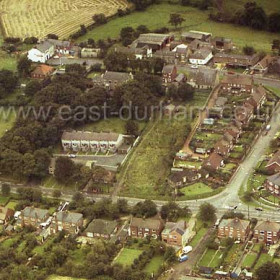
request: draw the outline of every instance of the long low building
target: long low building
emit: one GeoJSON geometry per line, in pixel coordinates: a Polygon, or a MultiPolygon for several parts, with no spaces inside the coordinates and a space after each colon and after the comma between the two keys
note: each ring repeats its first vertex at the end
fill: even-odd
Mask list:
{"type": "Polygon", "coordinates": [[[115,133],[100,132],[100,133],[95,132],[81,131],[64,131],[61,140],[62,146],[65,151],[72,151],[76,152],[81,151],[85,152],[90,151],[94,152],[99,150],[102,152],[110,151],[115,153],[119,147],[123,144],[124,140],[124,135],[115,133]]]}

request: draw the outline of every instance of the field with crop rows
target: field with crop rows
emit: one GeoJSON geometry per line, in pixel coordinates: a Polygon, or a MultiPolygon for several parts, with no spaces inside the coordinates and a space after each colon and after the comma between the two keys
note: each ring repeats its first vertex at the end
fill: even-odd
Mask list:
{"type": "Polygon", "coordinates": [[[58,35],[61,39],[65,38],[79,29],[81,24],[89,25],[93,22],[92,17],[93,15],[102,13],[108,16],[114,15],[118,9],[126,9],[129,5],[126,0],[42,0],[0,0],[0,14],[3,31],[5,36],[10,37],[23,37],[35,36],[39,38],[42,38],[48,34],[51,33],[58,35]]]}

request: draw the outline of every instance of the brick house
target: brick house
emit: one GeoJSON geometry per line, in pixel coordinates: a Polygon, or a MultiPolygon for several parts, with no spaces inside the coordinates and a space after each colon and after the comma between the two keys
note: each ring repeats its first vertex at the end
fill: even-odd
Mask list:
{"type": "Polygon", "coordinates": [[[278,151],[277,151],[269,161],[265,167],[266,169],[272,173],[280,172],[280,150],[278,151]]]}
{"type": "Polygon", "coordinates": [[[9,208],[0,206],[0,224],[4,225],[10,220],[13,218],[15,211],[9,208]]]}
{"type": "Polygon", "coordinates": [[[264,74],[268,72],[269,67],[271,64],[275,59],[275,58],[270,55],[266,55],[265,57],[252,67],[250,68],[255,71],[253,72],[264,74]]]}
{"type": "Polygon", "coordinates": [[[251,94],[253,91],[254,82],[252,77],[244,76],[236,74],[232,74],[228,75],[225,75],[225,76],[221,82],[221,87],[223,91],[234,93],[236,94],[241,93],[247,93],[251,94]]]}
{"type": "Polygon", "coordinates": [[[273,175],[267,177],[265,183],[264,181],[264,186],[268,192],[272,193],[271,194],[279,197],[280,195],[280,173],[277,173],[273,175]]]}
{"type": "Polygon", "coordinates": [[[226,139],[222,139],[216,143],[214,147],[214,152],[222,156],[227,156],[233,148],[233,143],[226,140],[226,139]]]}
{"type": "Polygon", "coordinates": [[[214,47],[215,48],[219,50],[231,50],[233,47],[233,43],[231,39],[222,37],[215,37],[212,39],[212,43],[214,47]]]}
{"type": "Polygon", "coordinates": [[[260,85],[257,87],[253,88],[253,91],[251,95],[248,99],[248,103],[250,103],[254,108],[255,109],[260,109],[265,102],[266,100],[266,91],[264,87],[260,85]]]}
{"type": "Polygon", "coordinates": [[[259,56],[255,54],[255,55],[250,56],[246,55],[235,54],[229,53],[231,54],[223,53],[217,53],[216,55],[215,53],[213,60],[215,64],[222,64],[234,67],[242,67],[246,68],[250,67],[254,65],[258,62],[259,58],[259,56]]]}
{"type": "Polygon", "coordinates": [[[200,65],[206,65],[213,57],[212,50],[208,48],[203,48],[196,50],[194,53],[189,56],[189,61],[191,64],[200,65]]]}
{"type": "Polygon", "coordinates": [[[248,221],[242,220],[238,218],[233,218],[235,219],[223,219],[218,227],[218,237],[221,238],[232,238],[235,240],[239,240],[243,242],[246,240],[250,232],[250,225],[249,227],[250,222],[248,221]]]}
{"type": "Polygon", "coordinates": [[[186,240],[187,230],[187,226],[186,221],[180,221],[176,223],[171,222],[167,222],[165,225],[164,229],[161,234],[162,240],[168,244],[169,245],[181,247],[185,246],[185,245],[188,240],[186,240]]]}
{"type": "Polygon", "coordinates": [[[200,67],[199,69],[190,69],[189,74],[188,72],[187,83],[189,84],[196,88],[201,89],[211,89],[215,87],[219,82],[219,78],[218,73],[216,70],[209,69],[200,67]]]}
{"type": "Polygon", "coordinates": [[[209,157],[204,161],[202,167],[207,170],[210,171],[216,171],[221,167],[224,165],[224,161],[222,157],[218,154],[216,152],[212,152],[209,157]]]}
{"type": "Polygon", "coordinates": [[[45,79],[49,77],[54,71],[54,68],[50,66],[43,64],[39,65],[31,72],[31,78],[36,79],[45,79]]]}
{"type": "Polygon", "coordinates": [[[66,211],[61,211],[56,213],[53,219],[50,228],[52,234],[56,233],[63,230],[71,234],[75,234],[79,233],[80,230],[83,225],[83,215],[79,213],[70,212],[66,211]]]}
{"type": "Polygon", "coordinates": [[[241,134],[241,130],[233,124],[226,130],[225,134],[226,133],[230,134],[233,138],[233,141],[236,142],[238,138],[239,138],[241,134]]]}
{"type": "Polygon", "coordinates": [[[176,77],[177,77],[177,67],[174,65],[165,65],[163,68],[162,73],[163,83],[166,84],[174,82],[176,77]]]}
{"type": "Polygon", "coordinates": [[[44,209],[37,208],[31,207],[27,207],[22,210],[19,218],[21,222],[21,225],[22,227],[27,226],[33,226],[38,229],[42,223],[45,223],[49,217],[49,213],[48,210],[44,209]]]}
{"type": "Polygon", "coordinates": [[[172,173],[167,179],[170,186],[171,186],[174,188],[178,188],[182,187],[187,184],[197,180],[200,178],[201,178],[201,173],[200,175],[197,171],[189,169],[185,169],[185,170],[172,173]]]}
{"type": "Polygon", "coordinates": [[[243,106],[239,106],[235,108],[235,119],[239,122],[243,124],[241,125],[247,126],[251,120],[254,116],[254,106],[249,103],[247,99],[243,104],[243,106]]]}
{"type": "Polygon", "coordinates": [[[256,242],[263,242],[266,244],[273,244],[277,243],[280,237],[280,224],[275,222],[267,221],[259,221],[256,226],[254,230],[253,240],[256,242]]]}
{"type": "Polygon", "coordinates": [[[88,226],[84,232],[84,235],[91,238],[101,238],[109,240],[112,236],[114,236],[117,231],[118,227],[117,226],[117,222],[115,221],[111,221],[99,219],[94,219],[88,226]]]}
{"type": "Polygon", "coordinates": [[[150,236],[155,239],[159,238],[163,228],[163,221],[159,218],[158,217],[146,219],[133,217],[131,219],[129,230],[129,236],[136,238],[144,238],[148,236],[150,236]]]}

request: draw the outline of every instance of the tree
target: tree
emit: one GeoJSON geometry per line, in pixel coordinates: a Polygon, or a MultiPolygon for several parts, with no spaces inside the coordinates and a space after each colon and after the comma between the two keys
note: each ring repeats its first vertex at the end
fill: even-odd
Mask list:
{"type": "Polygon", "coordinates": [[[1,191],[3,196],[7,196],[6,197],[10,195],[10,191],[11,191],[10,185],[9,185],[5,183],[3,183],[2,186],[1,191]]]}
{"type": "Polygon", "coordinates": [[[120,35],[121,41],[124,46],[128,46],[129,45],[135,40],[136,36],[135,30],[131,27],[125,27],[121,29],[120,35]]]}
{"type": "Polygon", "coordinates": [[[65,68],[65,72],[68,73],[75,73],[79,75],[83,75],[85,73],[85,69],[82,65],[75,63],[73,64],[67,64],[65,68]]]}
{"type": "Polygon", "coordinates": [[[165,252],[164,255],[164,260],[170,263],[175,261],[177,259],[176,257],[176,253],[174,248],[172,247],[167,247],[165,252]]]}
{"type": "Polygon", "coordinates": [[[252,55],[256,52],[255,51],[254,47],[246,45],[246,46],[243,47],[243,53],[247,55],[252,55]]]}
{"type": "Polygon", "coordinates": [[[268,27],[269,31],[274,32],[280,32],[280,13],[272,13],[268,18],[268,27]]]}
{"type": "Polygon", "coordinates": [[[126,133],[129,135],[138,136],[139,134],[139,127],[138,123],[132,120],[128,120],[125,125],[126,133]]]}
{"type": "Polygon", "coordinates": [[[182,100],[192,100],[194,96],[194,91],[195,91],[193,87],[190,85],[186,83],[182,83],[184,84],[179,85],[177,93],[178,98],[182,100]]]}
{"type": "Polygon", "coordinates": [[[31,61],[25,56],[21,58],[20,58],[19,62],[18,60],[17,69],[19,74],[23,77],[27,77],[29,75],[31,68],[31,61]]]}
{"type": "Polygon", "coordinates": [[[177,26],[181,26],[181,25],[185,20],[180,14],[174,13],[172,14],[170,14],[170,16],[169,23],[177,28],[177,26]]]}
{"type": "Polygon", "coordinates": [[[37,80],[31,80],[26,86],[24,90],[24,93],[28,96],[34,96],[40,89],[41,91],[42,86],[41,82],[37,80]]]}
{"type": "Polygon", "coordinates": [[[254,194],[252,192],[248,191],[246,191],[243,196],[244,200],[248,202],[252,201],[254,194]]]}
{"type": "Polygon", "coordinates": [[[280,268],[279,264],[271,262],[268,262],[264,264],[257,269],[256,274],[258,280],[279,280],[280,278],[280,268]]]}
{"type": "Polygon", "coordinates": [[[6,70],[0,70],[0,89],[2,89],[2,92],[0,91],[2,94],[0,97],[4,97],[13,92],[16,87],[18,82],[18,78],[16,77],[12,71],[6,70]]]}
{"type": "Polygon", "coordinates": [[[38,38],[31,36],[33,37],[28,37],[24,39],[24,43],[27,44],[36,44],[38,42],[38,38]]]}
{"type": "Polygon", "coordinates": [[[166,220],[176,222],[179,217],[186,217],[190,215],[190,211],[188,207],[181,208],[181,207],[174,202],[169,202],[161,207],[161,211],[160,213],[162,218],[166,220]]]}
{"type": "Polygon", "coordinates": [[[215,219],[216,215],[216,209],[212,204],[208,203],[203,203],[199,208],[199,212],[198,214],[200,219],[205,222],[212,221],[215,219]]]}
{"type": "Polygon", "coordinates": [[[100,14],[96,14],[92,17],[94,22],[97,24],[103,24],[107,23],[107,20],[106,16],[102,13],[100,14]]]}
{"type": "Polygon", "coordinates": [[[60,157],[56,159],[56,161],[54,173],[55,178],[60,182],[68,182],[70,177],[72,176],[74,168],[74,164],[72,160],[66,157],[60,157]]]}
{"type": "Polygon", "coordinates": [[[60,190],[54,190],[52,195],[54,198],[58,198],[61,197],[62,194],[60,190]]]}
{"type": "Polygon", "coordinates": [[[156,215],[157,213],[157,207],[155,203],[153,201],[149,200],[145,200],[144,202],[140,202],[135,205],[132,210],[132,213],[134,216],[148,218],[156,215]]]}
{"type": "Polygon", "coordinates": [[[47,37],[49,39],[53,39],[57,40],[60,38],[55,34],[48,34],[47,37]]]}

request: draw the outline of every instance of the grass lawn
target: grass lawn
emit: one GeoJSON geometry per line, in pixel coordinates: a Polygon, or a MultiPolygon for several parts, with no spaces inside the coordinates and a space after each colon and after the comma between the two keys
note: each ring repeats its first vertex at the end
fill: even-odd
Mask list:
{"type": "Polygon", "coordinates": [[[254,268],[257,269],[265,263],[269,261],[272,261],[272,257],[270,255],[263,253],[262,253],[259,258],[254,268]]]}
{"type": "Polygon", "coordinates": [[[53,242],[54,238],[54,237],[52,238],[48,238],[42,245],[38,246],[35,247],[32,252],[37,254],[39,255],[43,255],[45,253],[44,248],[45,248],[51,244],[53,242]]]}
{"type": "Polygon", "coordinates": [[[224,260],[223,265],[227,271],[235,266],[237,261],[240,259],[242,253],[241,248],[242,244],[233,244],[233,245],[229,251],[225,259],[224,260]]]}
{"type": "Polygon", "coordinates": [[[271,41],[280,37],[279,35],[262,31],[253,30],[249,28],[236,25],[213,22],[208,19],[209,11],[202,11],[192,7],[177,5],[172,5],[165,3],[150,6],[145,12],[135,12],[130,15],[122,17],[119,17],[110,21],[106,24],[93,29],[92,31],[88,31],[86,35],[79,38],[78,42],[84,41],[90,38],[97,39],[115,38],[119,37],[120,31],[123,27],[131,26],[135,28],[140,25],[144,24],[151,30],[165,26],[170,28],[169,17],[171,13],[178,13],[182,15],[185,20],[181,27],[181,31],[194,30],[210,32],[215,36],[222,36],[231,38],[236,45],[241,48],[249,43],[258,51],[261,50],[271,52],[271,41]]]}
{"type": "Polygon", "coordinates": [[[16,206],[18,203],[15,201],[9,201],[7,205],[6,206],[6,207],[14,210],[16,206]]]}
{"type": "Polygon", "coordinates": [[[15,57],[8,54],[3,51],[0,50],[0,70],[4,69],[14,71],[16,70],[16,59],[15,57]]]}
{"type": "Polygon", "coordinates": [[[198,244],[201,239],[206,233],[208,230],[209,229],[203,227],[199,229],[199,230],[196,234],[191,241],[189,245],[193,247],[194,247],[198,244]]]}
{"type": "Polygon", "coordinates": [[[198,183],[193,184],[188,186],[181,189],[181,192],[185,194],[185,196],[191,197],[192,196],[196,196],[202,194],[209,193],[213,192],[212,188],[211,188],[203,183],[198,182],[198,183]]]}
{"type": "Polygon", "coordinates": [[[267,86],[266,87],[267,89],[273,92],[276,96],[280,98],[280,89],[278,88],[267,86]]]}
{"type": "Polygon", "coordinates": [[[43,187],[55,189],[73,188],[75,188],[75,184],[69,185],[65,185],[57,182],[55,178],[52,176],[50,176],[46,178],[42,183],[43,187]]]}
{"type": "Polygon", "coordinates": [[[199,263],[199,266],[209,267],[213,267],[210,265],[210,261],[211,262],[213,258],[216,253],[216,250],[211,249],[207,249],[207,250],[203,257],[199,263]]]}
{"type": "Polygon", "coordinates": [[[142,250],[134,249],[132,249],[124,248],[120,253],[114,262],[120,264],[124,266],[131,266],[133,263],[134,259],[137,259],[142,252],[142,250]]]}
{"type": "Polygon", "coordinates": [[[12,237],[5,240],[1,243],[1,246],[4,248],[9,248],[13,246],[14,244],[18,242],[18,236],[14,236],[16,237],[12,237]]]}
{"type": "Polygon", "coordinates": [[[202,161],[190,161],[176,160],[174,164],[175,167],[179,167],[192,168],[198,168],[202,165],[202,161]]]}
{"type": "MultiPolygon", "coordinates": [[[[5,107],[1,107],[0,110],[0,137],[2,137],[5,133],[8,130],[12,128],[16,118],[16,115],[14,111],[8,111],[10,110],[3,108],[5,107]]],[[[1,57],[0,59],[0,66],[1,64],[1,57]]]]}
{"type": "MultiPolygon", "coordinates": [[[[103,131],[104,132],[110,132],[121,133],[125,134],[126,132],[125,126],[126,122],[125,120],[122,120],[118,118],[109,118],[111,119],[103,120],[82,126],[78,127],[79,130],[92,131],[99,132],[103,131]]],[[[142,131],[146,125],[146,122],[138,122],[139,127],[139,131],[142,131]]]]}
{"type": "Polygon", "coordinates": [[[145,266],[144,271],[145,272],[150,274],[155,273],[157,273],[160,267],[164,262],[164,257],[162,256],[156,256],[154,257],[153,257],[149,263],[145,266]]]}
{"type": "Polygon", "coordinates": [[[230,163],[226,164],[222,169],[222,172],[227,173],[231,173],[234,168],[236,168],[236,164],[232,163],[230,163]]]}
{"type": "Polygon", "coordinates": [[[0,204],[1,206],[5,206],[8,202],[10,198],[11,197],[8,197],[0,196],[0,204]]]}
{"type": "Polygon", "coordinates": [[[248,253],[250,254],[247,254],[242,264],[243,267],[250,268],[252,267],[254,263],[257,258],[257,254],[253,253],[248,253]]]}

